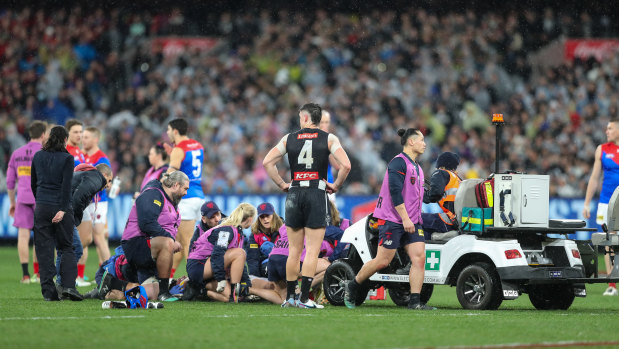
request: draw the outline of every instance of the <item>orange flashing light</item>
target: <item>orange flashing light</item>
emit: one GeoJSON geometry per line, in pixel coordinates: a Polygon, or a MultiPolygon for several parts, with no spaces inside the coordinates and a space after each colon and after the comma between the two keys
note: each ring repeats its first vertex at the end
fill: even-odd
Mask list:
{"type": "Polygon", "coordinates": [[[493,114],[492,117],[492,122],[495,123],[504,123],[504,121],[503,114],[493,114]]]}

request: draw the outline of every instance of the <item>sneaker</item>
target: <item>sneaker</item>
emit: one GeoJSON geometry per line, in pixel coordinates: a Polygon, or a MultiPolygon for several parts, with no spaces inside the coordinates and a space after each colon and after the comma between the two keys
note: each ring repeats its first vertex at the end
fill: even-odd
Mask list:
{"type": "Polygon", "coordinates": [[[355,280],[349,280],[351,281],[346,281],[344,284],[344,302],[347,308],[352,309],[356,307],[355,299],[356,297],[355,293],[351,288],[351,286],[354,281],[355,280]]]}
{"type": "Polygon", "coordinates": [[[24,275],[21,280],[20,283],[23,284],[27,284],[31,283],[31,279],[29,275],[24,275]]]}
{"type": "Polygon", "coordinates": [[[164,293],[159,294],[158,299],[160,301],[167,302],[171,302],[179,300],[179,299],[173,296],[168,292],[164,293]]]}
{"type": "Polygon", "coordinates": [[[410,261],[407,265],[401,268],[397,269],[395,273],[398,275],[409,275],[411,266],[412,266],[411,262],[410,261]]]}
{"type": "Polygon", "coordinates": [[[298,307],[298,304],[299,302],[296,297],[292,298],[292,297],[282,303],[281,307],[284,308],[294,308],[298,307]]]}
{"type": "Polygon", "coordinates": [[[185,285],[184,290],[182,296],[181,295],[181,300],[186,301],[191,301],[195,299],[199,294],[200,292],[199,288],[190,281],[186,284],[185,285]]]}
{"type": "Polygon", "coordinates": [[[147,309],[162,309],[164,308],[164,304],[159,302],[148,302],[147,305],[147,309]]]}
{"type": "Polygon", "coordinates": [[[91,283],[87,281],[86,281],[82,278],[78,277],[76,280],[76,285],[79,287],[86,287],[91,286],[91,283]]]}
{"type": "Polygon", "coordinates": [[[436,307],[428,306],[429,305],[422,303],[418,303],[420,304],[412,305],[408,304],[408,309],[415,310],[434,310],[438,309],[436,307]]]}
{"type": "Polygon", "coordinates": [[[618,296],[619,294],[616,288],[615,287],[609,286],[603,294],[605,296],[618,296]]]}
{"type": "Polygon", "coordinates": [[[99,297],[99,292],[97,288],[93,288],[92,290],[84,294],[83,293],[84,299],[105,299],[99,297]]]}
{"type": "Polygon", "coordinates": [[[300,302],[299,300],[297,307],[301,308],[316,309],[323,309],[324,307],[324,306],[320,304],[316,304],[313,300],[309,299],[308,300],[307,302],[300,302]]]}
{"type": "Polygon", "coordinates": [[[98,298],[104,299],[108,292],[111,291],[111,283],[113,279],[113,276],[106,270],[105,270],[100,283],[97,288],[98,294],[98,298]]]}
{"type": "Polygon", "coordinates": [[[30,279],[30,283],[40,283],[40,277],[38,273],[34,274],[33,274],[30,279]]]}
{"type": "Polygon", "coordinates": [[[74,288],[64,288],[62,292],[62,297],[70,299],[72,301],[81,301],[85,298],[74,288]]]}

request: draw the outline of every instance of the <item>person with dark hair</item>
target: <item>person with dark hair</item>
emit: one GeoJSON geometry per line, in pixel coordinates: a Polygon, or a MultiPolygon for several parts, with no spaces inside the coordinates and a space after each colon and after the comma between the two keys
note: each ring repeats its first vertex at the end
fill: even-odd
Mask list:
{"type": "Polygon", "coordinates": [[[169,279],[172,266],[173,254],[181,250],[181,245],[176,241],[177,231],[181,219],[178,209],[178,204],[189,188],[189,178],[182,171],[176,171],[164,174],[161,180],[153,180],[149,182],[135,201],[131,209],[121,240],[121,244],[127,260],[137,272],[139,283],[146,289],[149,299],[158,299],[162,301],[173,301],[178,300],[169,293],[169,279]]]}
{"type": "MultiPolygon", "coordinates": [[[[147,183],[154,179],[161,179],[162,175],[167,172],[168,166],[167,162],[168,158],[168,155],[164,147],[160,142],[150,148],[148,156],[148,160],[151,167],[147,171],[140,186],[140,191],[144,188],[147,183]]],[[[134,195],[135,199],[140,194],[137,191],[134,195]]]]}
{"type": "Polygon", "coordinates": [[[394,257],[399,247],[404,246],[412,263],[409,275],[411,293],[408,309],[431,310],[436,309],[420,302],[420,294],[423,283],[425,270],[425,239],[422,224],[421,210],[424,191],[424,174],[422,168],[416,161],[419,156],[425,152],[426,146],[423,135],[417,128],[398,129],[403,151],[391,160],[386,171],[373,216],[378,219],[379,229],[379,241],[376,257],[364,265],[353,280],[346,283],[344,300],[347,307],[353,309],[356,305],[356,291],[361,284],[378,271],[388,266],[394,257]]]}
{"type": "Polygon", "coordinates": [[[51,129],[49,137],[42,149],[34,155],[31,170],[31,188],[35,198],[34,227],[34,235],[36,252],[40,267],[41,292],[46,301],[56,301],[60,300],[53,278],[56,273],[54,263],[54,245],[62,253],[60,274],[62,275],[62,296],[75,300],[82,300],[83,298],[75,288],[75,281],[77,274],[77,266],[72,244],[74,220],[71,197],[71,189],[73,174],[74,162],[73,158],[66,149],[66,145],[69,133],[63,126],[56,126],[51,129]]]}
{"type": "Polygon", "coordinates": [[[442,213],[422,213],[423,227],[427,238],[434,240],[446,239],[455,236],[454,234],[450,235],[445,235],[441,233],[457,230],[458,225],[454,207],[455,196],[460,184],[462,180],[456,171],[460,161],[460,157],[456,154],[452,152],[444,152],[437,158],[436,168],[431,177],[429,190],[424,192],[424,203],[437,203],[443,211],[442,213]]]}
{"type": "Polygon", "coordinates": [[[175,146],[170,153],[170,161],[167,173],[180,170],[187,175],[189,179],[189,188],[186,195],[181,201],[178,208],[181,216],[181,221],[178,231],[177,241],[182,245],[182,253],[175,255],[170,277],[172,278],[181,261],[187,257],[189,250],[190,239],[194,230],[196,221],[200,218],[200,209],[205,197],[202,187],[202,171],[204,159],[204,148],[198,141],[191,139],[187,136],[188,124],[185,119],[180,118],[172,120],[168,123],[167,134],[175,146]]]}
{"type": "Polygon", "coordinates": [[[35,200],[31,188],[31,165],[34,154],[40,150],[47,137],[47,123],[40,121],[35,121],[30,124],[28,129],[30,140],[27,144],[15,150],[11,155],[8,166],[6,178],[9,201],[10,201],[9,216],[14,217],[13,227],[18,228],[18,241],[17,246],[19,258],[22,268],[22,275],[21,283],[38,282],[39,266],[36,256],[35,251],[33,246],[33,260],[34,274],[31,279],[28,268],[30,233],[34,225],[34,218],[35,200]],[[17,199],[16,196],[16,182],[17,184],[17,199]]]}
{"type": "Polygon", "coordinates": [[[70,119],[65,122],[65,127],[69,134],[66,150],[74,157],[74,167],[85,162],[85,156],[79,146],[82,140],[83,128],[83,124],[81,121],[74,119],[70,119]]]}
{"type": "Polygon", "coordinates": [[[286,265],[287,293],[283,307],[322,308],[322,306],[309,299],[310,289],[315,274],[318,257],[328,221],[327,194],[337,192],[343,184],[351,168],[350,161],[338,138],[334,135],[320,130],[319,126],[322,116],[322,109],[318,104],[309,103],[302,106],[299,111],[299,118],[301,130],[285,135],[276,146],[271,149],[263,161],[263,165],[269,176],[281,190],[287,192],[285,219],[289,241],[289,255],[286,265]],[[292,181],[288,184],[280,175],[275,165],[288,153],[292,181]],[[332,154],[340,167],[335,182],[331,183],[326,180],[330,154],[332,154]],[[301,255],[305,243],[306,253],[301,272],[302,278],[300,298],[295,297],[301,255]]]}
{"type": "MultiPolygon", "coordinates": [[[[608,204],[613,193],[619,184],[619,162],[617,158],[619,151],[619,120],[612,119],[607,125],[606,131],[607,143],[601,144],[596,148],[593,168],[587,186],[583,210],[582,212],[585,219],[590,219],[590,203],[599,185],[599,178],[602,173],[603,176],[602,186],[597,209],[596,223],[600,225],[607,223],[607,216],[608,204]]],[[[608,296],[618,296],[619,294],[616,287],[616,283],[610,283],[603,295],[608,296]]],[[[610,275],[613,267],[609,254],[605,253],[604,258],[607,275],[610,275]]],[[[606,251],[610,251],[611,247],[606,247],[606,251]]],[[[618,232],[610,232],[614,235],[618,232]]]]}
{"type": "MultiPolygon", "coordinates": [[[[84,279],[85,273],[85,268],[88,258],[88,246],[94,242],[97,252],[100,264],[109,259],[110,255],[108,240],[105,233],[107,223],[108,203],[108,198],[105,189],[97,192],[88,206],[84,209],[84,213],[80,222],[76,222],[83,248],[83,254],[78,263],[78,272],[77,285],[81,287],[92,284],[84,279]]],[[[111,167],[111,164],[106,154],[99,148],[98,144],[101,137],[101,132],[97,127],[89,126],[84,130],[82,139],[84,154],[84,163],[94,166],[101,164],[111,167]]]]}

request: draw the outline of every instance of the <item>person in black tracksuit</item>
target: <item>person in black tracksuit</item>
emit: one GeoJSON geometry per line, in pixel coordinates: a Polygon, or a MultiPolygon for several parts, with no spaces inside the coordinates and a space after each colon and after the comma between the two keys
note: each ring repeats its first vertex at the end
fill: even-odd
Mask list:
{"type": "Polygon", "coordinates": [[[54,246],[62,253],[61,266],[62,284],[63,288],[62,295],[73,300],[82,300],[83,298],[75,288],[75,280],[77,276],[77,264],[72,246],[74,220],[71,199],[71,186],[73,175],[74,159],[65,149],[68,133],[64,127],[56,126],[51,129],[49,138],[40,151],[34,155],[31,170],[31,186],[36,205],[34,215],[34,241],[40,268],[41,291],[45,301],[59,301],[60,297],[52,279],[56,273],[54,262],[54,246]]]}
{"type": "MultiPolygon", "coordinates": [[[[88,164],[81,164],[75,167],[71,187],[73,212],[74,222],[81,222],[84,210],[90,204],[97,193],[111,186],[113,175],[111,168],[106,164],[100,164],[95,167],[88,164]]],[[[76,225],[73,228],[73,248],[77,261],[82,256],[82,247],[78,231],[76,225]]],[[[59,250],[56,265],[57,274],[56,285],[62,285],[62,277],[60,273],[62,252],[59,250]]]]}

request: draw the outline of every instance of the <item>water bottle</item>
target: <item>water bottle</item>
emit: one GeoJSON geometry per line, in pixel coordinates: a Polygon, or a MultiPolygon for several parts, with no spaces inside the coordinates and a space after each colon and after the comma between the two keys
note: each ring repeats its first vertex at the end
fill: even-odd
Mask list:
{"type": "Polygon", "coordinates": [[[110,199],[114,199],[118,194],[120,189],[121,179],[117,176],[113,179],[112,184],[112,185],[109,191],[108,196],[110,199]]]}
{"type": "Polygon", "coordinates": [[[127,308],[127,306],[126,302],[118,301],[104,301],[102,304],[102,309],[123,309],[127,308]]]}

